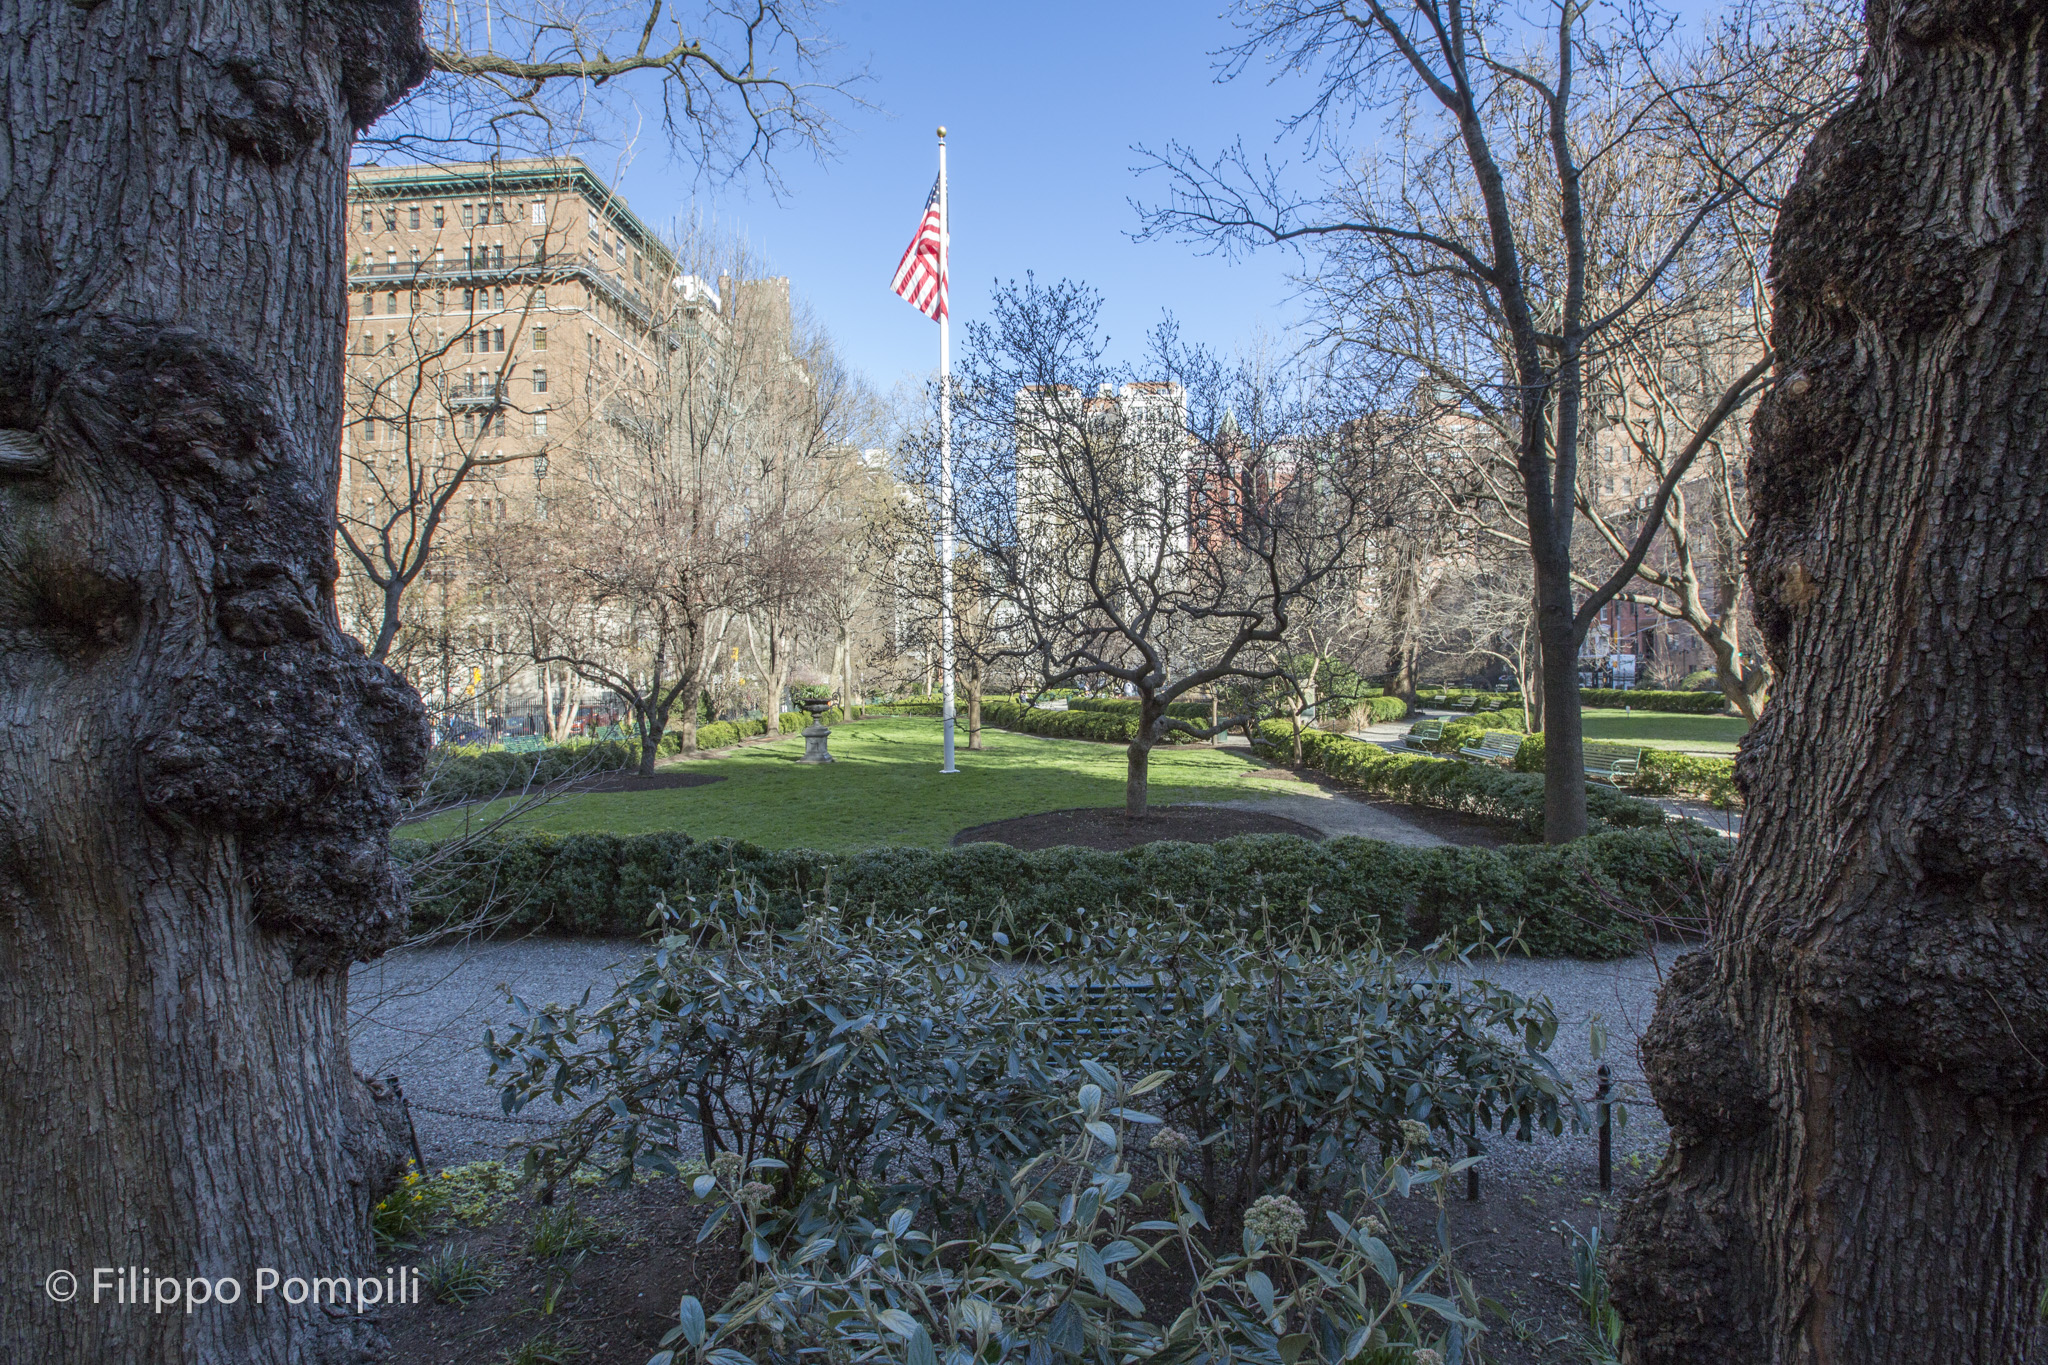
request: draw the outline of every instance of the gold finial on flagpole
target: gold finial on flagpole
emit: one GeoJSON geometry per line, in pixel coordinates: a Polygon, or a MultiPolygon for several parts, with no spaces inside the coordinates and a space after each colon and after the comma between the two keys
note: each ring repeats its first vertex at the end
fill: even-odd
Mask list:
{"type": "Polygon", "coordinates": [[[942,142],[946,136],[946,128],[942,125],[937,128],[937,135],[942,142]]]}

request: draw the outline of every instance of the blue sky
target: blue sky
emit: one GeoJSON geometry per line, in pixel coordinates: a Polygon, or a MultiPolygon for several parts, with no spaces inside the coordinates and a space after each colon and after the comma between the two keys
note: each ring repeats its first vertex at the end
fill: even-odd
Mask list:
{"type": "MultiPolygon", "coordinates": [[[[958,354],[958,324],[984,314],[996,278],[1084,279],[1105,293],[1105,322],[1119,352],[1130,355],[1164,310],[1171,308],[1190,337],[1230,350],[1260,329],[1277,336],[1295,316],[1286,278],[1291,258],[1278,250],[1232,264],[1171,242],[1132,243],[1138,221],[1126,200],[1148,188],[1131,174],[1137,145],[1162,146],[1170,139],[1213,150],[1241,136],[1254,151],[1267,146],[1303,94],[1250,78],[1214,85],[1212,53],[1231,39],[1231,27],[1212,12],[1186,5],[1058,1],[1031,5],[895,0],[830,8],[824,14],[847,66],[867,65],[871,78],[861,89],[874,108],[847,112],[834,159],[820,166],[798,153],[779,162],[787,186],[779,203],[758,180],[704,188],[659,145],[642,145],[616,180],[641,217],[660,224],[691,203],[747,238],[814,308],[853,364],[881,388],[936,366],[937,328],[887,290],[890,275],[916,224],[936,169],[935,127],[948,126],[953,230],[951,292],[958,354]]],[[[593,165],[610,174],[611,153],[592,148],[593,165]]]]}

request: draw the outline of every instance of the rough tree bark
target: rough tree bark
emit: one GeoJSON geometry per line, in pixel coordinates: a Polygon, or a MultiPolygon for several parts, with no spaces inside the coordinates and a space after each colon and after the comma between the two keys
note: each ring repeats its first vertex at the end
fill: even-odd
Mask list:
{"type": "Polygon", "coordinates": [[[0,1040],[0,1183],[8,1213],[0,1333],[12,1360],[340,1363],[370,1344],[366,1317],[252,1301],[165,1314],[89,1302],[92,1266],[150,1265],[158,1274],[237,1276],[248,1289],[259,1265],[337,1276],[369,1271],[369,1205],[402,1166],[388,1111],[348,1063],[345,971],[403,928],[404,888],[386,846],[402,789],[417,782],[426,755],[425,715],[414,693],[338,628],[334,547],[343,331],[345,177],[353,136],[428,70],[418,5],[397,0],[112,0],[99,4],[0,0],[0,88],[6,103],[0,254],[0,1040]],[[87,1292],[68,1306],[48,1301],[43,1278],[57,1268],[79,1273],[87,1292]]]}
{"type": "Polygon", "coordinates": [[[1870,6],[1871,60],[1860,95],[1812,145],[1775,239],[1776,344],[1784,378],[1756,415],[1752,560],[1760,626],[1781,680],[1738,764],[1748,811],[1712,951],[1680,962],[1643,1044],[1647,1073],[1673,1131],[1673,1153],[1625,1218],[1613,1270],[1632,1362],[2013,1362],[2048,1359],[2039,1306],[2048,1271],[2048,507],[2048,59],[2038,0],[1953,0],[1946,4],[1870,6]]]}

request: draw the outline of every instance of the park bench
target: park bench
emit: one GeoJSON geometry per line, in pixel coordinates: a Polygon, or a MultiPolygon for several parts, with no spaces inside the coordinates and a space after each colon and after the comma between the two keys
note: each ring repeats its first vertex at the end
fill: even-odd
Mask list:
{"type": "Polygon", "coordinates": [[[1512,731],[1493,730],[1482,733],[1476,745],[1462,746],[1458,751],[1459,755],[1478,760],[1492,761],[1511,764],[1515,759],[1524,737],[1521,733],[1512,731]]]}
{"type": "Polygon", "coordinates": [[[1403,737],[1403,746],[1411,749],[1427,750],[1429,746],[1442,741],[1445,722],[1441,720],[1425,720],[1417,723],[1410,728],[1403,737]]]}
{"type": "Polygon", "coordinates": [[[1622,780],[1636,776],[1640,770],[1643,750],[1639,747],[1600,742],[1590,742],[1583,745],[1583,766],[1588,778],[1611,785],[1619,786],[1622,780]]]}
{"type": "Polygon", "coordinates": [[[502,744],[504,751],[512,753],[521,753],[534,752],[547,747],[546,742],[537,736],[508,737],[502,744]]]}

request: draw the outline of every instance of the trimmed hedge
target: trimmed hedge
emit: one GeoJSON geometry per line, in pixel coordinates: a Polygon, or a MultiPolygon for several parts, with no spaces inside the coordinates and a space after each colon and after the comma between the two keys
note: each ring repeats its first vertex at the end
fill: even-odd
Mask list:
{"type": "Polygon", "coordinates": [[[570,743],[521,752],[448,746],[437,750],[429,765],[427,797],[434,805],[520,794],[526,787],[558,781],[571,774],[611,771],[637,765],[641,750],[637,742],[602,741],[570,743]]]}
{"type": "MultiPolygon", "coordinates": [[[[752,718],[699,724],[695,741],[700,750],[731,747],[742,739],[767,734],[766,718],[752,718]]],[[[778,718],[782,734],[798,733],[812,722],[808,712],[782,712],[778,718]]],[[[680,752],[681,732],[672,730],[664,733],[659,751],[666,755],[680,752]]],[[[827,725],[843,722],[844,717],[839,707],[826,709],[822,718],[827,725]]]]}
{"type": "MultiPolygon", "coordinates": [[[[1005,697],[985,696],[980,709],[983,725],[1042,736],[1128,744],[1133,738],[1138,725],[1136,717],[1110,711],[1075,709],[1056,711],[1027,707],[1005,697]]],[[[917,702],[898,707],[907,714],[930,716],[941,715],[942,703],[917,702]]],[[[1157,741],[1162,744],[1181,744],[1198,742],[1185,733],[1173,732],[1157,741]]],[[[964,720],[965,707],[956,702],[956,714],[964,720]]],[[[1207,709],[1203,707],[1200,717],[1206,721],[1207,709]]]]}
{"type": "MultiPolygon", "coordinates": [[[[1136,698],[1093,698],[1075,697],[1069,700],[1069,709],[1112,714],[1134,719],[1139,715],[1140,703],[1136,698]]],[[[1168,704],[1167,715],[1174,718],[1206,723],[1210,714],[1210,704],[1206,701],[1177,701],[1168,704]]]]}
{"type": "MultiPolygon", "coordinates": [[[[500,906],[513,926],[582,934],[638,934],[647,928],[658,897],[673,905],[748,883],[777,918],[794,924],[806,902],[832,904],[848,919],[945,909],[978,934],[1074,925],[1115,907],[1135,911],[1164,896],[1220,927],[1264,921],[1279,929],[1311,924],[1326,942],[1402,944],[1448,936],[1474,944],[1515,932],[1532,955],[1610,958],[1635,951],[1642,937],[1634,914],[1697,919],[1704,886],[1728,852],[1723,841],[1675,830],[1618,830],[1560,846],[1411,848],[1343,835],[1316,844],[1288,835],[1243,836],[1208,845],[1157,843],[1118,853],[1066,847],[1026,852],[990,842],[948,849],[886,848],[839,856],[803,850],[771,851],[738,840],[695,841],[676,831],[633,836],[514,834],[483,841],[415,896],[416,930],[460,922],[483,911],[495,890],[521,887],[518,901],[500,906]]],[[[419,859],[433,846],[400,841],[392,847],[402,862],[419,859]]]]}
{"type": "MultiPolygon", "coordinates": [[[[1453,759],[1390,751],[1372,743],[1311,731],[1302,735],[1304,763],[1342,782],[1412,804],[1445,809],[1502,821],[1531,842],[1542,839],[1544,782],[1540,775],[1480,766],[1453,759]]],[[[1589,828],[1595,833],[1611,829],[1656,829],[1669,818],[1659,806],[1592,784],[1588,785],[1589,828]]],[[[1256,743],[1266,752],[1289,752],[1292,736],[1283,721],[1260,725],[1256,743]]]]}
{"type": "MultiPolygon", "coordinates": [[[[1645,747],[1641,770],[1628,789],[1639,795],[1682,795],[1698,797],[1724,808],[1735,804],[1739,798],[1734,785],[1734,760],[1699,756],[1645,747]]],[[[1516,772],[1541,774],[1545,759],[1544,735],[1538,734],[1525,738],[1512,766],[1516,772]]]]}
{"type": "Polygon", "coordinates": [[[1580,694],[1581,707],[1620,708],[1658,712],[1692,714],[1719,714],[1727,709],[1727,702],[1720,692],[1635,690],[1596,688],[1581,688],[1580,694]]]}

